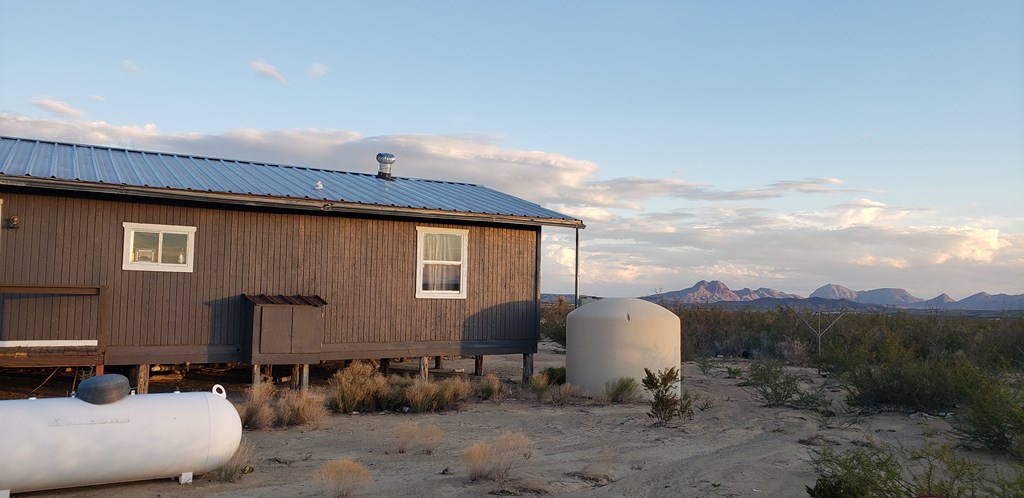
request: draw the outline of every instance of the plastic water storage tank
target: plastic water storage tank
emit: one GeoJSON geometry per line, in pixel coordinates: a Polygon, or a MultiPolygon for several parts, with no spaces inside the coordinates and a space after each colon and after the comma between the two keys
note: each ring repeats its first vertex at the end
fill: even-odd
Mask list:
{"type": "Polygon", "coordinates": [[[592,396],[598,396],[604,393],[606,383],[622,377],[634,377],[639,384],[645,375],[644,367],[654,372],[671,367],[680,367],[681,326],[679,317],[670,311],[656,304],[644,300],[628,298],[610,298],[596,301],[584,305],[570,313],[567,318],[566,343],[566,381],[592,396]]]}

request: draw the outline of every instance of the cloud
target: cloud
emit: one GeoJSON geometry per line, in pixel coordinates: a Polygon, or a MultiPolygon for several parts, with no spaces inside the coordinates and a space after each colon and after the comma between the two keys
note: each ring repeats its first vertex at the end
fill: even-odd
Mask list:
{"type": "Polygon", "coordinates": [[[106,98],[102,96],[98,95],[90,95],[90,99],[91,99],[98,102],[105,102],[106,98]]]}
{"type": "Polygon", "coordinates": [[[129,72],[141,74],[145,74],[147,72],[133,62],[133,61],[125,59],[126,60],[122,60],[121,65],[122,69],[129,72]]]}
{"type": "MultiPolygon", "coordinates": [[[[516,150],[497,145],[498,138],[486,135],[408,135],[366,136],[354,131],[324,129],[236,130],[224,134],[165,133],[154,124],[127,126],[95,121],[43,119],[0,113],[0,134],[368,173],[376,172],[376,152],[396,153],[395,175],[482,184],[580,218],[588,225],[580,234],[582,293],[619,296],[652,294],[656,288],[668,291],[688,287],[700,279],[722,279],[732,288],[765,287],[805,295],[829,281],[857,289],[899,286],[925,299],[946,291],[958,299],[978,291],[1021,293],[1020,282],[1024,282],[1024,235],[1014,228],[1022,222],[1008,215],[977,220],[957,218],[955,224],[944,218],[940,207],[902,205],[883,194],[849,196],[851,192],[876,191],[872,189],[848,188],[836,178],[783,179],[769,184],[731,191],[684,180],[630,177],[613,180],[600,179],[600,165],[553,152],[516,150]]],[[[572,291],[575,263],[575,235],[571,229],[543,229],[542,291],[572,291]]]]}
{"type": "Polygon", "coordinates": [[[310,79],[316,79],[321,77],[325,75],[328,70],[327,66],[321,63],[314,63],[307,69],[307,74],[310,79]]]}
{"type": "Polygon", "coordinates": [[[257,59],[249,62],[251,68],[258,74],[268,79],[274,80],[284,84],[288,83],[284,77],[275,67],[261,59],[257,59]]]}
{"type": "Polygon", "coordinates": [[[84,116],[84,112],[71,106],[65,102],[53,99],[44,98],[42,99],[34,99],[30,102],[34,106],[56,115],[72,118],[78,118],[84,116]]]}

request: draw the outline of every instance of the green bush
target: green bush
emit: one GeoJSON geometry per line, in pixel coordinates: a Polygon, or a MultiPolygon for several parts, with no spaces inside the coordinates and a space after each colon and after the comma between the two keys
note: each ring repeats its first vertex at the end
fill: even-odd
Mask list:
{"type": "Polygon", "coordinates": [[[848,393],[847,402],[851,405],[887,411],[920,411],[933,413],[947,411],[968,400],[973,390],[985,380],[977,367],[961,359],[904,359],[878,364],[868,364],[857,367],[842,377],[842,382],[848,393]]]}
{"type": "Polygon", "coordinates": [[[541,371],[547,376],[547,377],[550,384],[557,385],[561,385],[566,383],[566,369],[563,365],[562,367],[548,367],[541,371]]]}
{"type": "Polygon", "coordinates": [[[818,394],[808,392],[800,388],[798,378],[796,374],[787,370],[781,361],[775,360],[771,361],[756,361],[751,363],[748,370],[748,385],[752,388],[754,397],[767,406],[786,406],[803,409],[812,409],[820,407],[823,402],[818,394]]]}
{"type": "Polygon", "coordinates": [[[995,378],[978,384],[969,396],[962,411],[953,420],[954,432],[963,439],[978,443],[987,448],[1011,454],[1020,457],[1024,457],[1024,383],[1019,379],[1014,383],[995,378]]]}
{"type": "Polygon", "coordinates": [[[567,303],[563,296],[559,296],[556,304],[548,306],[541,306],[540,329],[541,335],[550,339],[558,343],[564,347],[566,344],[566,316],[572,311],[573,307],[567,303]]]}
{"type": "Polygon", "coordinates": [[[689,393],[684,390],[682,398],[678,392],[677,385],[681,382],[682,378],[677,367],[660,370],[655,374],[645,367],[645,377],[642,381],[644,389],[652,395],[651,406],[647,416],[655,420],[655,425],[664,426],[676,418],[693,418],[692,406],[693,400],[689,393]]]}
{"type": "Polygon", "coordinates": [[[940,496],[949,497],[999,497],[1024,496],[1024,466],[1016,465],[1010,478],[1004,477],[996,468],[984,466],[976,461],[956,456],[949,446],[929,446],[919,450],[911,451],[872,441],[868,446],[856,448],[841,454],[828,446],[812,453],[812,463],[820,474],[813,487],[806,487],[807,495],[816,498],[877,497],[940,496]]]}

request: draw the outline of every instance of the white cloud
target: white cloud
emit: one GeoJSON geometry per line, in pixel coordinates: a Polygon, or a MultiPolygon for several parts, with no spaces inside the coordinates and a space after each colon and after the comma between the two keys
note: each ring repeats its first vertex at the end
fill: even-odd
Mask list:
{"type": "Polygon", "coordinates": [[[286,85],[287,81],[281,73],[272,65],[266,62],[261,59],[257,59],[249,62],[251,68],[259,75],[269,79],[277,81],[286,85]]]}
{"type": "Polygon", "coordinates": [[[145,74],[147,72],[133,62],[133,61],[125,59],[126,60],[122,60],[121,65],[122,69],[129,72],[141,74],[145,74]]]}
{"type": "MultiPolygon", "coordinates": [[[[370,173],[376,172],[375,153],[387,151],[397,154],[394,172],[398,176],[440,179],[483,184],[583,219],[588,228],[581,232],[581,292],[602,295],[647,295],[660,288],[666,291],[688,287],[700,279],[723,279],[732,288],[765,287],[805,295],[829,281],[857,289],[900,286],[925,299],[946,291],[958,299],[978,291],[1020,293],[1024,275],[1024,236],[1011,228],[1022,222],[1007,216],[944,223],[937,208],[898,205],[882,197],[845,199],[851,192],[871,189],[843,189],[835,178],[783,180],[764,186],[728,191],[679,179],[625,178],[620,182],[599,179],[600,169],[596,163],[550,152],[516,150],[496,145],[497,138],[484,135],[398,135],[366,137],[357,132],[340,130],[236,130],[225,134],[164,133],[155,125],[121,126],[98,122],[39,119],[0,113],[0,134],[370,173]],[[653,198],[669,198],[668,202],[652,203],[653,198]]],[[[575,262],[575,238],[571,229],[544,229],[542,291],[571,292],[575,262]]]]}
{"type": "Polygon", "coordinates": [[[78,118],[85,115],[84,111],[79,110],[64,102],[54,99],[43,98],[39,99],[32,99],[31,104],[39,108],[56,115],[73,118],[78,118]]]}
{"type": "Polygon", "coordinates": [[[308,68],[307,73],[308,77],[312,79],[316,79],[322,77],[327,73],[328,69],[326,65],[321,63],[314,63],[308,68]]]}
{"type": "Polygon", "coordinates": [[[98,95],[91,95],[90,98],[95,101],[100,102],[105,102],[106,100],[106,98],[102,96],[98,95]]]}

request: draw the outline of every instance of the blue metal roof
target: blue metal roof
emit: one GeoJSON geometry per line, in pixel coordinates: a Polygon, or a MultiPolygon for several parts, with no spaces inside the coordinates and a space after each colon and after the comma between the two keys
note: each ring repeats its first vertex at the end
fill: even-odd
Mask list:
{"type": "Polygon", "coordinates": [[[531,224],[583,227],[581,221],[522,199],[474,184],[396,177],[387,181],[370,174],[132,150],[116,148],[4,137],[0,136],[0,184],[9,184],[203,200],[216,200],[258,204],[287,202],[290,207],[361,211],[386,211],[398,214],[459,218],[466,217],[531,224]]]}

